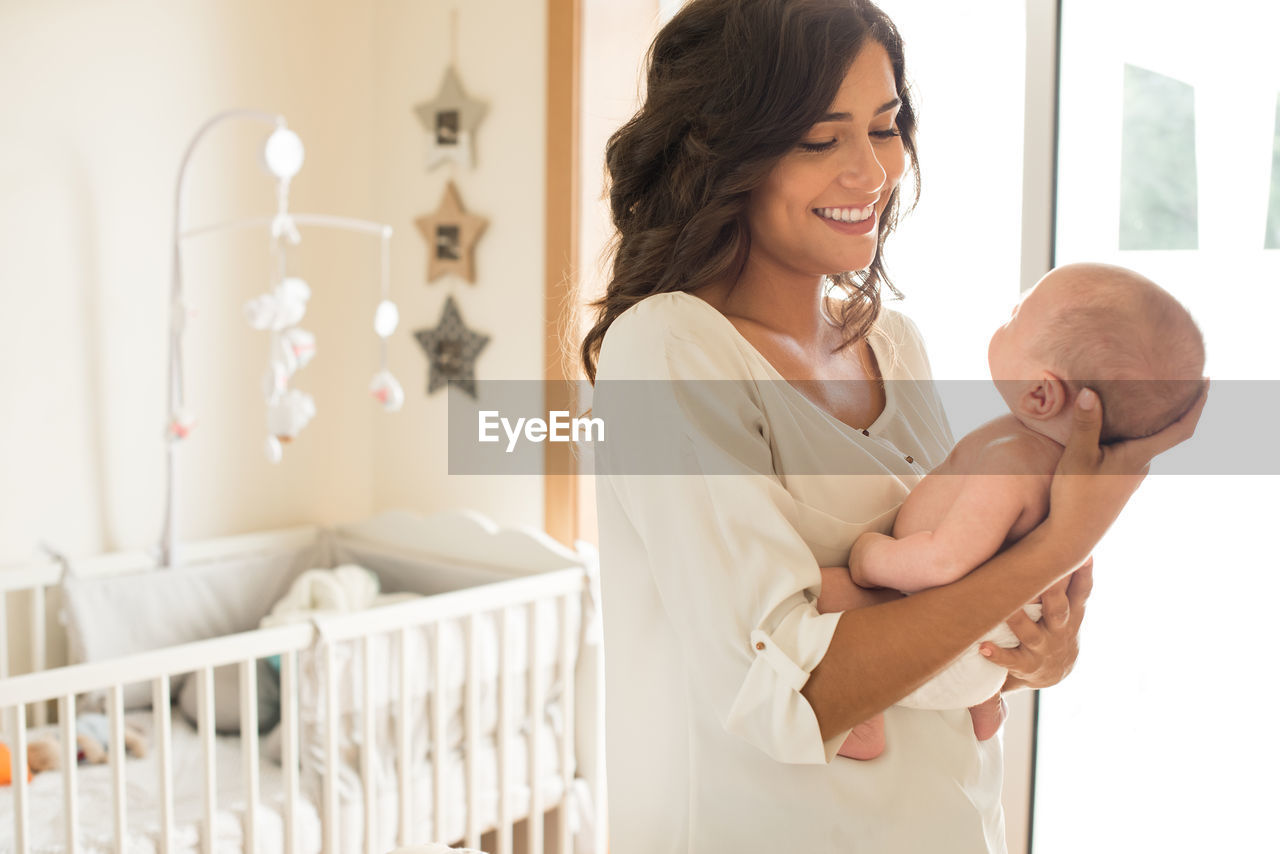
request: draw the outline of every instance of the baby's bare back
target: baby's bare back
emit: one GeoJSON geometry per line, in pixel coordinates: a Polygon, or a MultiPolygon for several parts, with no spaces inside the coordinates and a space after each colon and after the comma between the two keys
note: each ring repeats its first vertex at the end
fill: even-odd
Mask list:
{"type": "Polygon", "coordinates": [[[1009,474],[1015,472],[1025,478],[1021,492],[1025,497],[1023,511],[1008,531],[1004,541],[1005,546],[1019,539],[1041,522],[1048,512],[1050,481],[1061,454],[1061,448],[1032,431],[1010,414],[985,424],[961,438],[944,462],[937,467],[910,492],[895,521],[893,536],[899,539],[917,532],[936,530],[967,484],[973,486],[970,477],[1009,474]]]}

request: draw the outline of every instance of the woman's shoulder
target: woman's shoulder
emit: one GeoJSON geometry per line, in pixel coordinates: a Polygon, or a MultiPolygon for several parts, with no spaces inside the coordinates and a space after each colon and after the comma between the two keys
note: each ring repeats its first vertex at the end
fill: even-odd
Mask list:
{"type": "Polygon", "coordinates": [[[732,335],[733,328],[729,321],[708,303],[696,296],[681,291],[651,295],[633,305],[615,319],[603,338],[597,370],[597,379],[693,379],[706,378],[731,379],[749,373],[746,362],[732,335]]]}

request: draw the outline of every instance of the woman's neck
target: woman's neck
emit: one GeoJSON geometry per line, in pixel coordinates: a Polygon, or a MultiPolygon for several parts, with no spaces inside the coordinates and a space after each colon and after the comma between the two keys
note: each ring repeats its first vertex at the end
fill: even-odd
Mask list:
{"type": "Polygon", "coordinates": [[[711,287],[705,298],[724,314],[746,319],[763,326],[778,334],[786,335],[801,345],[814,345],[828,341],[834,328],[822,308],[826,282],[823,277],[784,269],[765,260],[750,257],[736,283],[711,287]]]}

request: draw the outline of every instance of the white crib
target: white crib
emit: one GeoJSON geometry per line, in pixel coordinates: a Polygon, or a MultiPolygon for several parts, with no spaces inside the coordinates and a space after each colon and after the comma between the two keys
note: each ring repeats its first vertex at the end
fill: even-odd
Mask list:
{"type": "MultiPolygon", "coordinates": [[[[0,787],[0,829],[12,823],[12,838],[0,833],[0,854],[63,851],[163,852],[382,853],[394,847],[435,842],[499,852],[603,854],[603,701],[594,551],[585,543],[569,551],[540,532],[501,529],[477,513],[458,511],[427,517],[391,512],[355,525],[291,529],[188,546],[177,569],[157,571],[143,554],[0,569],[0,736],[14,757],[11,793],[0,787]],[[420,598],[346,615],[318,615],[306,622],[226,634],[138,651],[112,647],[137,631],[210,633],[208,618],[183,612],[228,588],[245,598],[237,576],[278,588],[307,567],[357,563],[377,573],[385,591],[420,593],[420,598]],[[110,736],[108,765],[76,767],[76,700],[103,691],[110,736]],[[52,732],[61,739],[62,767],[27,780],[24,761],[30,739],[52,732]],[[265,739],[259,732],[260,689],[267,692],[263,663],[278,655],[279,726],[265,739]],[[45,670],[52,612],[70,615],[67,643],[84,663],[45,670]],[[11,676],[7,621],[27,614],[31,672],[11,676]],[[191,583],[196,596],[160,594],[150,613],[173,611],[169,623],[149,618],[146,603],[119,614],[138,592],[191,583]],[[150,729],[151,753],[143,760],[124,756],[125,721],[150,729]],[[238,691],[238,735],[222,735],[228,714],[217,698],[238,691]],[[185,709],[194,695],[195,727],[188,725],[174,699],[185,709]],[[114,617],[97,621],[95,608],[114,617]]],[[[272,601],[242,603],[265,612],[272,601]]]]}

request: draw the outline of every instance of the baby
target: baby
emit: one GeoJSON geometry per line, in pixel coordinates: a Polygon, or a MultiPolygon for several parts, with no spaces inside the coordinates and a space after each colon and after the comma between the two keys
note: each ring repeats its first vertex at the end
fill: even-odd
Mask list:
{"type": "MultiPolygon", "coordinates": [[[[1085,385],[1098,393],[1102,403],[1104,443],[1153,434],[1176,420],[1196,402],[1203,386],[1204,346],[1200,331],[1187,311],[1164,290],[1131,270],[1100,264],[1072,264],[1050,271],[1024,298],[990,340],[988,356],[992,378],[1011,412],[962,437],[946,459],[916,486],[901,507],[891,536],[865,533],[847,573],[825,569],[818,611],[838,610],[859,587],[883,587],[911,593],[957,580],[1033,529],[1048,513],[1051,480],[1069,435],[1075,396],[1085,385]]],[[[976,644],[899,705],[930,709],[970,708],[974,735],[981,741],[993,737],[1005,715],[1000,690],[1008,672],[983,657],[976,644]]],[[[882,714],[856,728],[838,752],[855,760],[876,758],[886,747],[882,714]]],[[[1004,623],[987,640],[1007,649],[1018,645],[1016,638],[1004,623]]],[[[1039,619],[1039,604],[1023,606],[1030,618],[1039,619]]]]}

